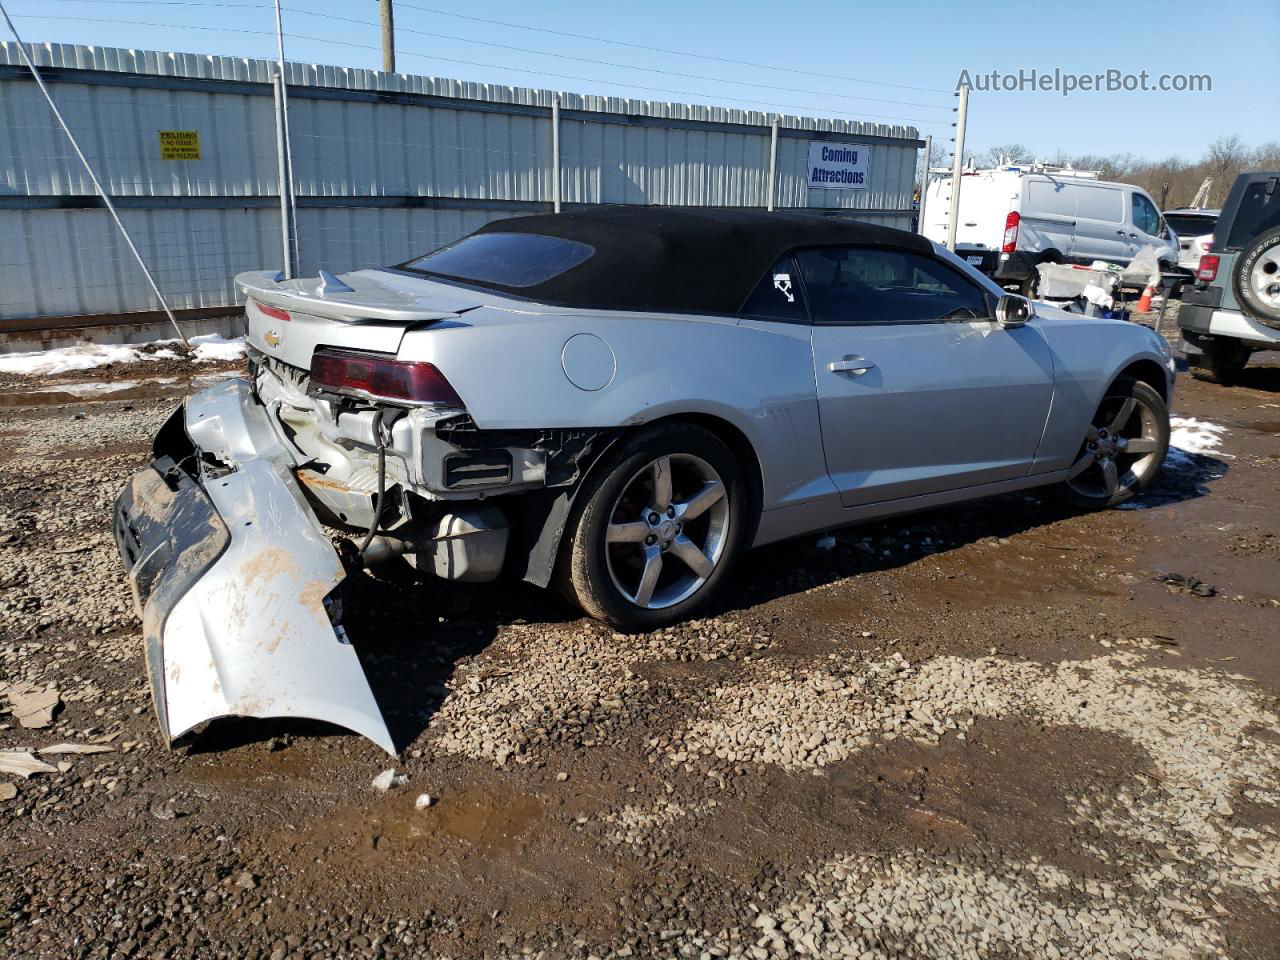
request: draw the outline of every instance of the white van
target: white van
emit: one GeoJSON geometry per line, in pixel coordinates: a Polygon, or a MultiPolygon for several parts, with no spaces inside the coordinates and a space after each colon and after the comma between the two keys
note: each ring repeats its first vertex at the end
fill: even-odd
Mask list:
{"type": "MultiPolygon", "coordinates": [[[[1024,294],[1033,297],[1039,276],[1034,267],[1040,262],[1091,263],[1096,259],[1126,265],[1144,246],[1156,246],[1162,267],[1174,268],[1178,260],[1177,239],[1162,218],[1154,201],[1146,192],[1135,186],[1096,180],[1096,174],[1047,168],[1037,165],[1009,164],[991,169],[962,172],[955,253],[1003,284],[1019,283],[1024,294]]],[[[923,234],[935,242],[946,243],[951,196],[951,175],[945,175],[931,182],[926,196],[923,234]]]]}

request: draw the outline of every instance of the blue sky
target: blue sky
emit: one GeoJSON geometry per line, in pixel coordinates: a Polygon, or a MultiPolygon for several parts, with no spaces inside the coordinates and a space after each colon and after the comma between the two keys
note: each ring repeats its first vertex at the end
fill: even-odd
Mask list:
{"type": "MultiPolygon", "coordinates": [[[[1020,141],[1046,160],[1065,154],[1129,152],[1149,159],[1176,154],[1195,160],[1219,134],[1239,134],[1250,146],[1280,137],[1280,120],[1269,75],[1280,61],[1280,3],[1100,2],[1047,3],[833,2],[814,4],[718,0],[714,2],[574,3],[567,0],[458,2],[451,0],[396,0],[398,70],[469,80],[652,99],[695,102],[914,125],[938,139],[950,138],[954,88],[962,69],[972,74],[1026,70],[1088,74],[1107,71],[1210,74],[1212,92],[1074,92],[976,92],[971,98],[969,149],[1020,141]],[[479,18],[626,42],[630,46],[464,19],[479,18]],[[684,56],[643,47],[700,54],[684,56]]],[[[147,0],[4,0],[25,39],[274,58],[274,13],[265,0],[147,0]]],[[[380,66],[377,0],[285,0],[286,53],[290,59],[359,67],[380,66]]]]}

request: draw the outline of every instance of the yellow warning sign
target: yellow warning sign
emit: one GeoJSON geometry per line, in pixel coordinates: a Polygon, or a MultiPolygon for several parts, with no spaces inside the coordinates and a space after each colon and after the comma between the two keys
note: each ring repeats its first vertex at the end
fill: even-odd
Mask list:
{"type": "Polygon", "coordinates": [[[160,151],[161,159],[168,160],[200,160],[200,144],[198,131],[190,130],[160,130],[159,135],[160,151]]]}

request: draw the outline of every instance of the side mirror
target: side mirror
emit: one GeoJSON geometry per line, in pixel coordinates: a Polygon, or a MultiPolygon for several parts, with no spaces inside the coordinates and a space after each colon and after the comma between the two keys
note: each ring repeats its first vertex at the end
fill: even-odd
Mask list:
{"type": "Polygon", "coordinates": [[[1031,301],[1021,296],[1013,294],[1005,294],[999,300],[996,310],[996,318],[1002,327],[1009,328],[1022,326],[1034,317],[1034,311],[1031,301]]]}

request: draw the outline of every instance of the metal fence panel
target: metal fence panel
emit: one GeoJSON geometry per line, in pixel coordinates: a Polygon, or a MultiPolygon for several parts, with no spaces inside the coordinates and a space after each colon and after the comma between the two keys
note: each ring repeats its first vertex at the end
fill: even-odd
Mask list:
{"type": "MultiPolygon", "coordinates": [[[[300,271],[343,270],[397,262],[453,240],[497,217],[548,210],[553,196],[551,91],[288,62],[290,121],[300,271]]],[[[46,43],[30,47],[37,64],[47,69],[52,92],[107,189],[120,200],[122,214],[175,308],[229,306],[237,301],[230,280],[238,270],[278,268],[280,257],[277,159],[271,61],[46,43]],[[200,158],[176,159],[162,153],[159,131],[198,131],[200,158]]],[[[93,196],[92,185],[10,43],[0,43],[0,291],[0,319],[117,313],[159,306],[93,196]]],[[[771,114],[726,108],[561,93],[561,196],[566,205],[604,203],[759,207],[767,203],[771,114]]],[[[908,228],[918,142],[915,128],[807,117],[779,116],[776,206],[826,210],[908,228]],[[809,189],[806,180],[807,144],[814,138],[871,143],[871,183],[866,190],[809,189]]]]}

